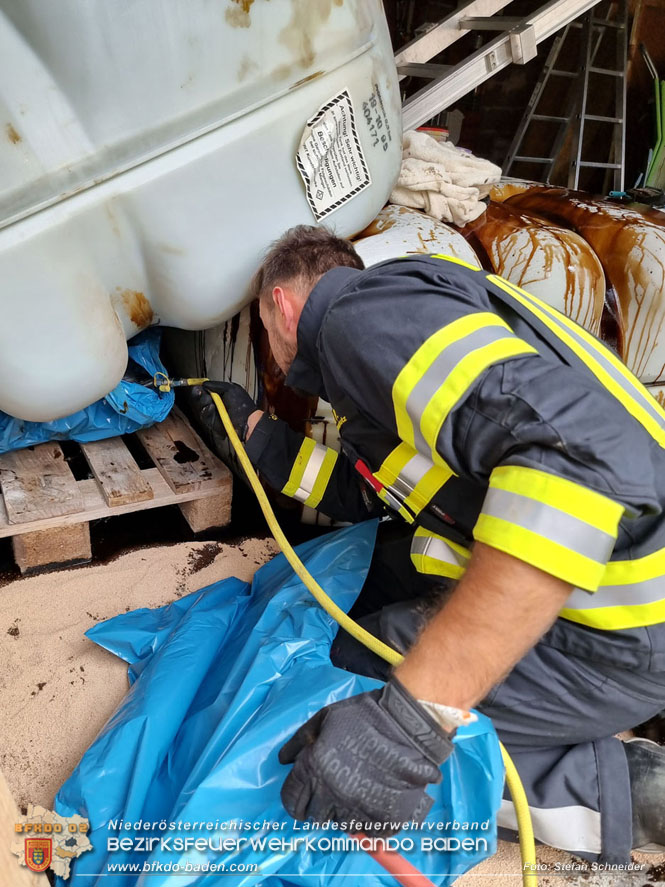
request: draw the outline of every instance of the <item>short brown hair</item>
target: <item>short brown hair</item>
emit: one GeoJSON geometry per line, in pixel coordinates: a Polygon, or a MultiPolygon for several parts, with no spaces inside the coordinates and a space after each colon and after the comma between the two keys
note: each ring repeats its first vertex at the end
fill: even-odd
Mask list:
{"type": "Polygon", "coordinates": [[[327,271],[338,266],[346,266],[361,269],[365,268],[362,260],[350,242],[338,237],[325,227],[299,225],[286,231],[278,240],[273,243],[252,281],[251,292],[253,298],[263,298],[265,303],[264,307],[272,307],[272,302],[267,298],[275,285],[296,280],[311,289],[318,278],[327,271]]]}

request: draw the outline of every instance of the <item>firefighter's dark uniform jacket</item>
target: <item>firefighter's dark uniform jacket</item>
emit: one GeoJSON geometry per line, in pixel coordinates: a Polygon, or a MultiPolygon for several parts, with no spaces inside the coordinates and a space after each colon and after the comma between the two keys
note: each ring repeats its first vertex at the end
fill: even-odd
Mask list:
{"type": "Polygon", "coordinates": [[[384,262],[369,269],[335,268],[324,275],[311,293],[299,321],[297,354],[286,384],[326,398],[334,407],[343,453],[318,445],[273,417],[263,416],[248,443],[249,456],[273,486],[337,519],[358,520],[376,512],[377,505],[391,507],[413,526],[412,560],[421,572],[457,578],[463,574],[474,538],[573,584],[574,590],[548,636],[548,644],[566,652],[632,669],[665,672],[665,412],[614,354],[589,333],[545,303],[499,277],[452,258],[418,256],[384,262]]]}

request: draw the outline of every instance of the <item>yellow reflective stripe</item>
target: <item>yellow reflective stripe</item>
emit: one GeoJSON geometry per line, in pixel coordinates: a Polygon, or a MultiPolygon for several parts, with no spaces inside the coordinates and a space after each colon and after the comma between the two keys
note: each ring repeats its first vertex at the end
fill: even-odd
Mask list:
{"type": "Polygon", "coordinates": [[[465,574],[465,567],[453,564],[425,555],[412,553],[411,558],[412,562],[419,573],[429,575],[436,575],[454,579],[459,579],[465,574]]]}
{"type": "Polygon", "coordinates": [[[430,575],[437,575],[455,579],[461,578],[465,571],[467,563],[471,556],[469,549],[447,538],[419,526],[415,531],[412,543],[411,559],[418,572],[430,575]],[[452,562],[446,548],[457,555],[461,563],[452,562]],[[440,543],[439,556],[436,555],[437,549],[436,543],[440,543]],[[428,554],[431,549],[435,554],[428,554]]]}
{"type": "Polygon", "coordinates": [[[474,539],[500,550],[574,585],[589,591],[595,591],[603,577],[607,564],[598,562],[549,539],[539,534],[498,517],[481,513],[473,531],[474,539]]]}
{"type": "Polygon", "coordinates": [[[469,263],[457,257],[441,254],[432,254],[431,257],[434,258],[444,260],[455,264],[460,265],[468,269],[476,271],[481,271],[482,269],[477,265],[469,263]]]}
{"type": "Polygon", "coordinates": [[[304,504],[314,508],[318,506],[325,492],[336,463],[338,456],[338,452],[328,447],[310,495],[304,500],[304,504]]]}
{"type": "Polygon", "coordinates": [[[643,582],[665,575],[665,549],[660,549],[650,554],[630,560],[610,561],[607,566],[601,586],[633,585],[639,582],[643,582]]]}
{"type": "Polygon", "coordinates": [[[396,416],[397,434],[402,441],[414,446],[414,431],[412,421],[407,412],[406,406],[410,394],[444,349],[473,332],[487,326],[497,326],[510,330],[508,324],[496,315],[489,312],[484,312],[466,315],[450,323],[433,334],[420,346],[398,374],[392,387],[392,397],[396,416]]]}
{"type": "Polygon", "coordinates": [[[568,602],[571,606],[565,607],[560,614],[565,619],[602,630],[619,630],[665,622],[665,549],[661,549],[648,555],[632,560],[613,561],[608,564],[598,589],[593,598],[593,606],[585,607],[583,603],[587,597],[575,590],[568,602]]]}
{"type": "Polygon", "coordinates": [[[315,441],[310,438],[305,438],[294,461],[289,478],[281,492],[288,496],[293,497],[300,487],[301,481],[310,458],[316,446],[315,441]]]}
{"type": "Polygon", "coordinates": [[[415,518],[409,511],[400,504],[398,500],[385,489],[376,491],[380,499],[393,510],[402,516],[408,523],[413,523],[415,518]]]}
{"type": "MultiPolygon", "coordinates": [[[[505,291],[528,309],[562,340],[582,361],[603,385],[645,429],[661,446],[665,447],[665,431],[659,424],[638,402],[634,400],[594,357],[566,331],[566,327],[575,331],[593,350],[600,352],[599,343],[583,328],[574,324],[571,320],[542,301],[495,275],[489,274],[487,279],[505,291]]],[[[665,419],[665,412],[633,375],[611,351],[603,348],[602,355],[610,364],[630,385],[637,392],[645,394],[665,419]]]]}
{"type": "Polygon", "coordinates": [[[633,606],[618,606],[585,610],[564,608],[560,611],[559,616],[573,622],[602,630],[620,630],[652,625],[665,622],[665,598],[659,601],[633,606]]]}
{"type": "Polygon", "coordinates": [[[514,356],[539,353],[535,348],[518,338],[512,336],[494,342],[470,352],[461,359],[431,400],[423,412],[420,423],[420,427],[424,438],[430,447],[433,460],[441,464],[445,464],[436,448],[439,433],[446,418],[474,381],[491,365],[514,356]]]}
{"type": "Polygon", "coordinates": [[[471,553],[470,549],[443,536],[419,526],[414,533],[414,538],[434,538],[443,542],[463,558],[467,560],[471,557],[471,553]]]}
{"type": "Polygon", "coordinates": [[[394,450],[393,449],[384,460],[378,471],[374,472],[374,476],[385,486],[392,486],[404,467],[413,457],[417,452],[414,447],[402,441],[394,450]]]}
{"type": "MultiPolygon", "coordinates": [[[[439,466],[432,465],[423,476],[418,479],[415,485],[411,485],[412,491],[403,501],[404,506],[416,516],[430,502],[433,497],[441,488],[455,473],[446,463],[439,466]]],[[[384,486],[392,488],[400,478],[404,469],[412,459],[418,455],[418,451],[409,444],[402,442],[388,455],[378,470],[374,475],[384,486]]],[[[408,484],[408,479],[402,477],[403,481],[408,484]]]]}
{"type": "Polygon", "coordinates": [[[553,507],[589,524],[615,537],[617,533],[618,524],[624,512],[624,507],[606,496],[574,482],[540,470],[525,467],[505,465],[494,469],[490,477],[490,487],[504,490],[521,495],[553,507]]]}
{"type": "Polygon", "coordinates": [[[398,374],[393,385],[392,394],[398,436],[404,441],[417,449],[413,418],[409,413],[409,401],[412,395],[418,400],[424,397],[424,402],[415,409],[415,421],[420,422],[419,431],[422,427],[422,413],[440,390],[455,391],[455,402],[460,398],[472,380],[493,362],[518,353],[537,353],[536,349],[514,336],[508,324],[497,315],[490,312],[479,312],[461,317],[434,333],[420,346],[398,374]],[[481,346],[477,335],[475,344],[470,338],[468,351],[464,353],[464,340],[481,333],[491,341],[481,346]],[[423,394],[422,383],[426,383],[434,394],[423,394]],[[466,388],[462,384],[466,373],[468,377],[466,388]],[[502,330],[507,330],[508,336],[499,335],[502,330]],[[469,367],[475,368],[475,373],[469,374],[469,367]],[[434,385],[441,377],[441,386],[434,385]],[[484,366],[478,364],[485,357],[484,366]]]}
{"type": "Polygon", "coordinates": [[[451,477],[455,474],[451,468],[445,463],[443,459],[440,459],[441,465],[432,467],[424,476],[404,502],[405,506],[409,508],[417,515],[424,508],[451,477]]]}

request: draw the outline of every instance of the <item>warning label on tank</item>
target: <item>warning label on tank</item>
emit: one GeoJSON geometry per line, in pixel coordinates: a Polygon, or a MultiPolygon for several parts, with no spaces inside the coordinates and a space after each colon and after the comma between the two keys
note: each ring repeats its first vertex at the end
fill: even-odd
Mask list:
{"type": "Polygon", "coordinates": [[[316,220],[320,221],[353,198],[371,184],[371,178],[357,133],[352,102],[348,90],[344,90],[322,106],[314,116],[308,120],[296,156],[297,166],[305,184],[307,198],[316,220]]]}

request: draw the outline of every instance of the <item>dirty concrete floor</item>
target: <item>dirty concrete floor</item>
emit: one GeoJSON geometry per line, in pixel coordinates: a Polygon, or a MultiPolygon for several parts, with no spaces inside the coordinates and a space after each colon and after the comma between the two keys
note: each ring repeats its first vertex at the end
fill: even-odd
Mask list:
{"type": "MultiPolygon", "coordinates": [[[[4,665],[0,681],[0,766],[20,808],[32,803],[51,808],[54,795],[127,691],[126,665],[85,638],[83,633],[96,622],[138,607],[157,607],[211,583],[232,575],[247,580],[276,550],[271,539],[251,539],[235,544],[216,542],[190,542],[145,548],[127,553],[107,563],[10,581],[0,588],[0,656],[4,665]]],[[[634,855],[646,867],[634,874],[595,874],[579,870],[557,871],[557,867],[581,864],[564,852],[542,847],[538,849],[538,861],[548,867],[539,878],[540,887],[561,887],[580,884],[584,887],[641,887],[665,881],[665,857],[634,855]]],[[[517,887],[521,885],[519,852],[517,846],[500,842],[498,854],[455,882],[457,887],[517,887]]]]}

